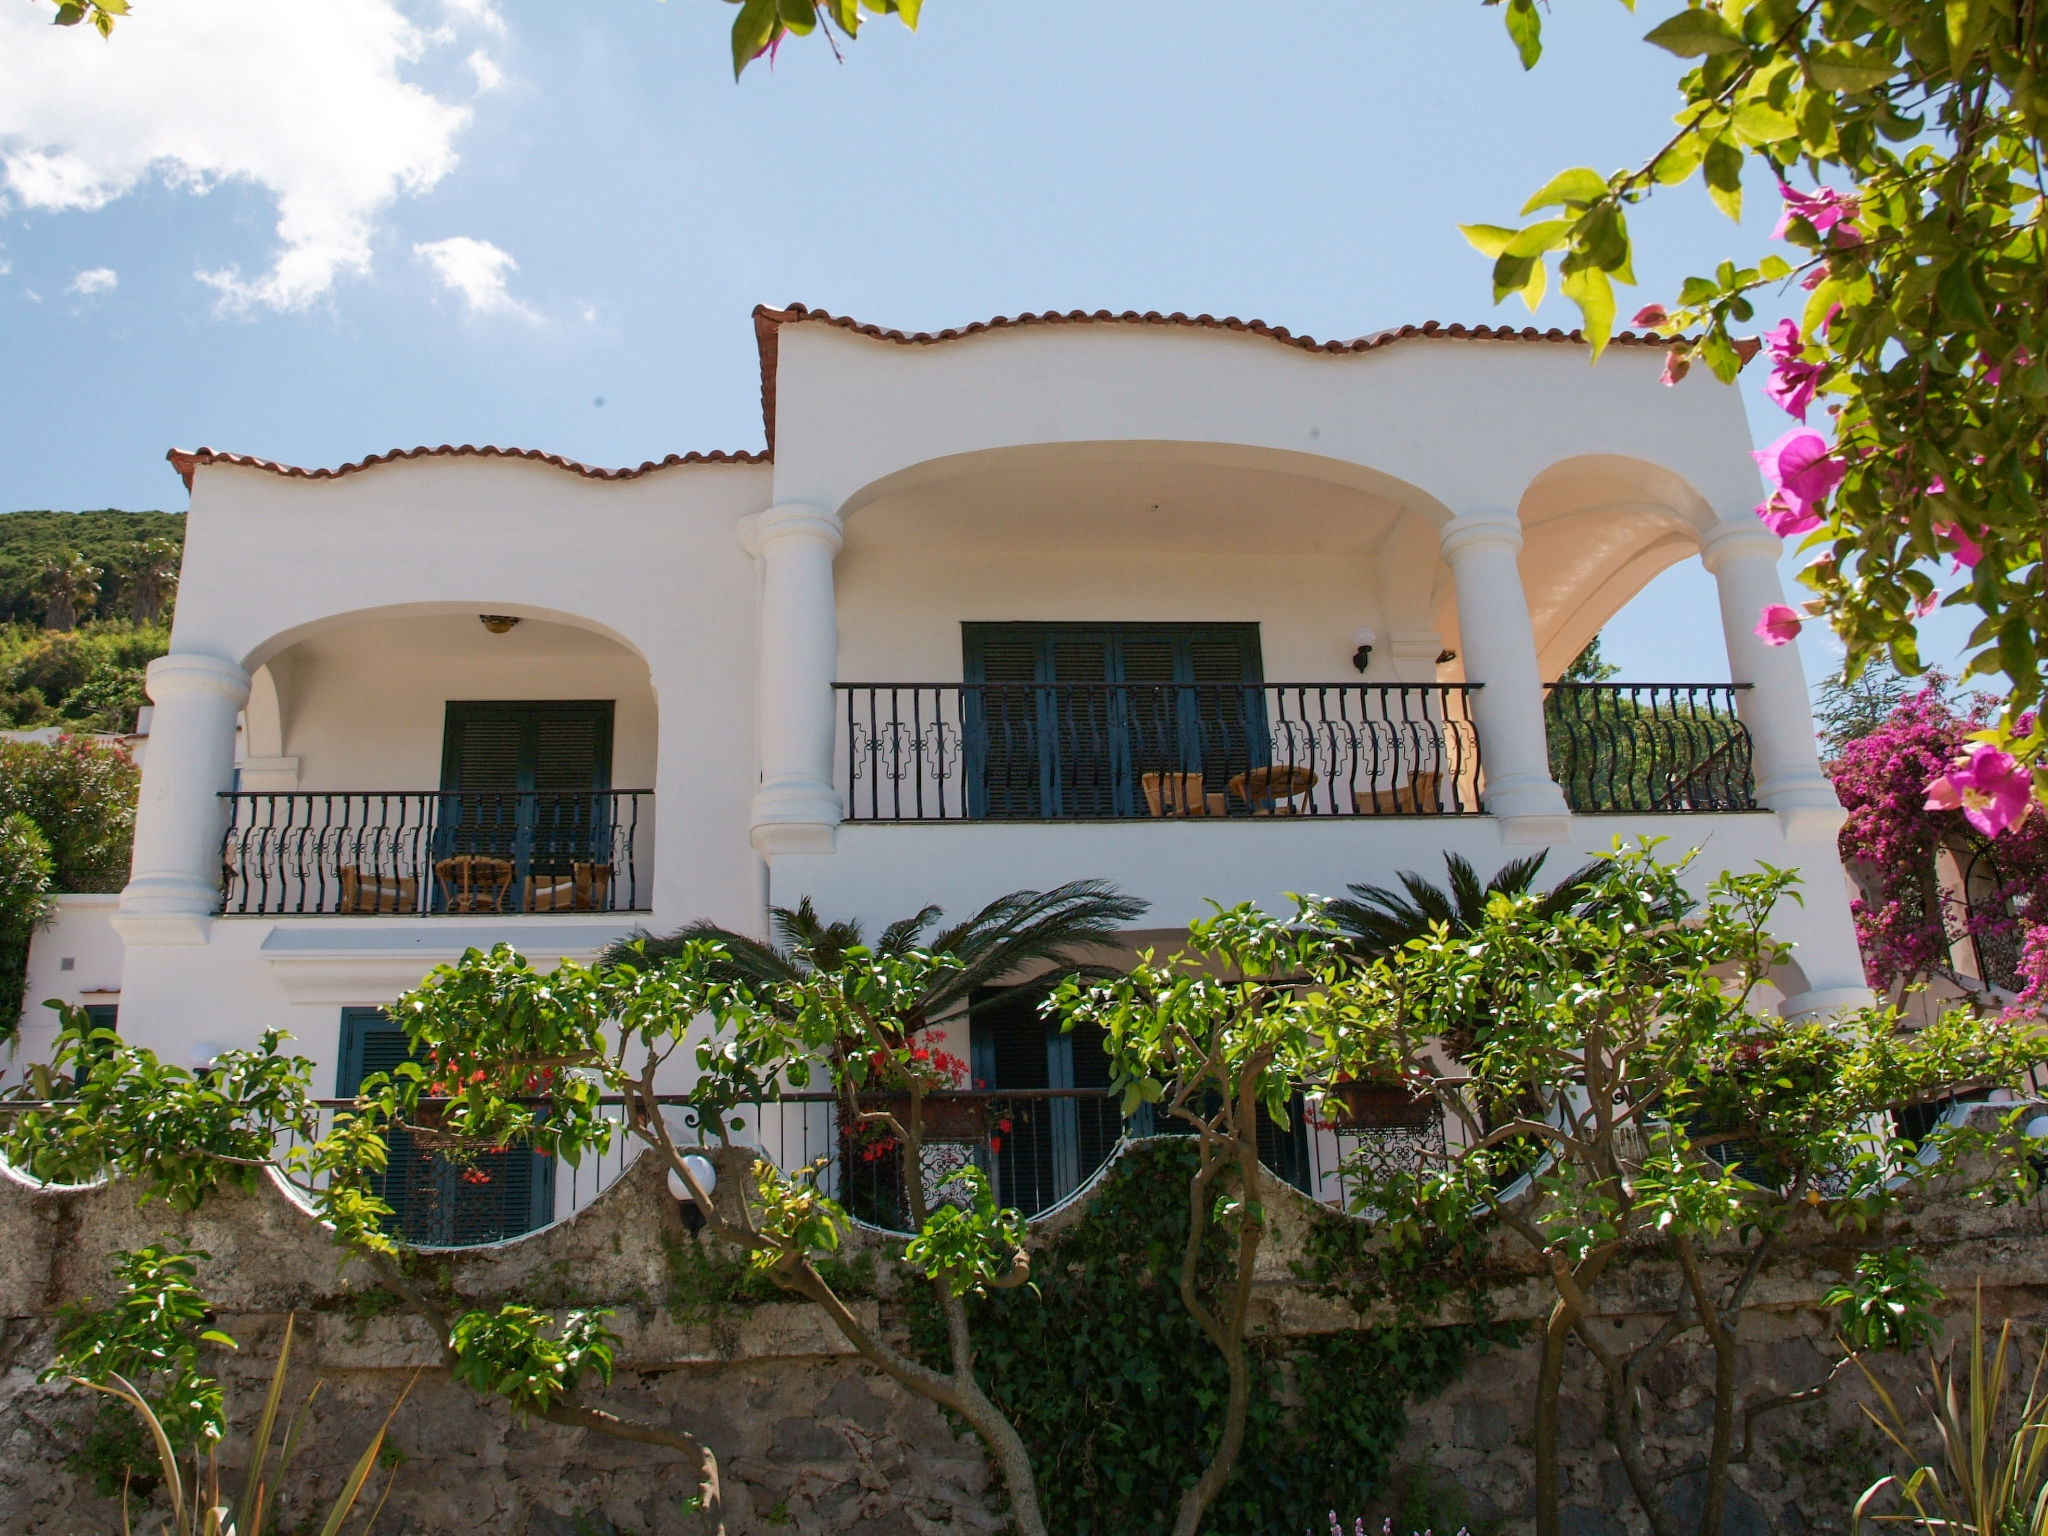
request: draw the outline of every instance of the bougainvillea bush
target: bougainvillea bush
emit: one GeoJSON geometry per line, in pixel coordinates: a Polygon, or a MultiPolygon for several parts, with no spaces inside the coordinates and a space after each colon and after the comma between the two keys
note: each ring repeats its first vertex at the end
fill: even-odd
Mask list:
{"type": "MultiPolygon", "coordinates": [[[[1862,875],[1866,894],[1852,905],[1869,984],[1883,992],[1946,971],[1951,944],[1966,937],[2007,948],[2020,948],[2033,931],[2027,914],[2048,914],[2048,817],[2027,816],[1997,837],[1996,872],[1965,901],[1937,883],[1937,854],[1947,846],[1966,870],[1988,841],[1965,805],[1939,806],[1927,789],[1964,753],[1970,734],[1983,729],[1993,706],[1982,699],[1958,709],[1938,680],[1900,702],[1877,729],[1842,745],[1827,766],[1848,817],[1838,842],[1843,860],[1862,875]]],[[[2048,945],[2036,965],[2048,980],[2048,945]]]]}

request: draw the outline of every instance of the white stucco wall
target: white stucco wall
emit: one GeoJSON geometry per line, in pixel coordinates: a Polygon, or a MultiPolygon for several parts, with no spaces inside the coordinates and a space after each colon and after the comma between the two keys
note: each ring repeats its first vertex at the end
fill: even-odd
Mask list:
{"type": "Polygon", "coordinates": [[[76,1005],[119,1004],[122,985],[123,946],[110,921],[119,897],[109,894],[60,894],[52,923],[31,936],[18,1055],[22,1061],[46,1061],[48,1043],[56,1031],[56,1015],[41,1005],[51,997],[76,1005]]]}

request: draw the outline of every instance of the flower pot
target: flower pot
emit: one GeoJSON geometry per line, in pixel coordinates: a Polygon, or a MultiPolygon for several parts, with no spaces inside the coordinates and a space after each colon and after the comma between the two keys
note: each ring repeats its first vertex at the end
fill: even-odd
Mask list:
{"type": "MultiPolygon", "coordinates": [[[[927,1142],[979,1142],[986,1137],[988,1126],[988,1102],[977,1096],[964,1098],[925,1098],[922,1105],[922,1137],[927,1142]]],[[[911,1097],[907,1094],[861,1094],[858,1101],[861,1109],[868,1113],[884,1112],[894,1116],[908,1132],[911,1113],[911,1097]]]]}
{"type": "Polygon", "coordinates": [[[1349,1080],[1330,1084],[1325,1099],[1330,1118],[1341,1127],[1369,1129],[1422,1128],[1432,1124],[1437,1113],[1433,1095],[1417,1091],[1408,1084],[1397,1080],[1349,1080]]]}

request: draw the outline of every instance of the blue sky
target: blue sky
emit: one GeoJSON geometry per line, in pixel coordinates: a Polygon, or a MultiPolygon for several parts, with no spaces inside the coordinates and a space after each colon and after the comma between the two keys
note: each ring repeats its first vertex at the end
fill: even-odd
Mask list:
{"type": "MultiPolygon", "coordinates": [[[[182,507],[164,449],[203,444],[316,466],[412,443],[494,441],[618,465],[694,448],[760,446],[751,305],[799,300],[882,324],[924,330],[1043,307],[1212,311],[1343,338],[1407,320],[1524,321],[1489,304],[1486,263],[1455,232],[1458,221],[1510,222],[1526,194],[1563,166],[1639,160],[1668,120],[1678,63],[1638,41],[1659,14],[1589,0],[1551,10],[1544,64],[1524,75],[1493,11],[1471,0],[1303,0],[1285,7],[1121,0],[928,0],[918,35],[878,19],[838,64],[815,38],[731,81],[724,2],[624,0],[586,7],[494,0],[141,0],[110,41],[42,25],[48,7],[13,3],[0,23],[0,507],[182,507]]],[[[1711,580],[1692,561],[1657,582],[1611,626],[1606,647],[1634,678],[1725,678],[1711,580]]],[[[1637,217],[1639,301],[1668,297],[1685,273],[1760,246],[1776,214],[1776,195],[1756,187],[1740,231],[1690,186],[1637,217]]],[[[1752,392],[1747,404],[1759,442],[1788,423],[1752,392]]],[[[1953,650],[1959,628],[1938,618],[1928,654],[1953,650]]],[[[1551,299],[1535,320],[1570,326],[1573,312],[1551,299]]],[[[1808,673],[1832,664],[1809,626],[1808,673]]]]}

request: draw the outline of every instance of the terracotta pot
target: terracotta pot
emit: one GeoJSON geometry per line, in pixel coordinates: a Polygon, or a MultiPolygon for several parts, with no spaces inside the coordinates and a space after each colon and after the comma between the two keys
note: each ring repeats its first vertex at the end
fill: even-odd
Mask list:
{"type": "Polygon", "coordinates": [[[1330,1084],[1326,1094],[1326,1102],[1333,1120],[1340,1125],[1362,1128],[1421,1128],[1432,1124],[1436,1113],[1433,1095],[1416,1091],[1405,1083],[1395,1080],[1352,1080],[1330,1084]]]}
{"type": "MultiPolygon", "coordinates": [[[[922,1135],[927,1142],[978,1142],[985,1138],[988,1128],[988,1101],[982,1098],[927,1098],[922,1104],[922,1135]]],[[[909,1094],[891,1093],[859,1096],[859,1104],[864,1111],[889,1113],[908,1129],[911,1110],[911,1099],[909,1094]]]]}

